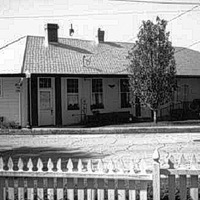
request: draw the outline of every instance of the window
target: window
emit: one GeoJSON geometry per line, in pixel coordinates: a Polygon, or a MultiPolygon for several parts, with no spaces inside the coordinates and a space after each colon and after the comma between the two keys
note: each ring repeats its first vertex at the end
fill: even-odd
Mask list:
{"type": "Polygon", "coordinates": [[[3,95],[3,86],[2,82],[3,82],[1,78],[0,80],[0,97],[4,96],[3,95]]]}
{"type": "Polygon", "coordinates": [[[177,97],[176,96],[177,101],[184,101],[182,102],[188,101],[189,91],[189,85],[183,84],[185,85],[178,86],[176,93],[177,97]]]}
{"type": "Polygon", "coordinates": [[[131,107],[130,102],[130,97],[129,84],[128,79],[121,79],[120,82],[120,86],[121,102],[121,108],[127,108],[131,107]]]}
{"type": "Polygon", "coordinates": [[[42,88],[51,88],[51,78],[40,78],[39,81],[39,87],[42,88]]]}
{"type": "Polygon", "coordinates": [[[92,79],[92,101],[91,110],[96,109],[102,109],[104,108],[103,101],[103,84],[102,79],[92,79]]]}
{"type": "Polygon", "coordinates": [[[78,86],[78,79],[67,79],[67,109],[70,110],[79,110],[79,101],[78,86]]]}

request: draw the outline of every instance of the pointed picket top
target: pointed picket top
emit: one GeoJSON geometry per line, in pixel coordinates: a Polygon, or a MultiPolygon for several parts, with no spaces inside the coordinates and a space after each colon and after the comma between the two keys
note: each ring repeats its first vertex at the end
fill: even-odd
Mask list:
{"type": "Polygon", "coordinates": [[[195,154],[193,154],[190,161],[190,169],[196,170],[197,168],[198,170],[198,164],[195,154]]]}
{"type": "Polygon", "coordinates": [[[99,158],[97,166],[98,173],[104,173],[104,164],[101,158],[100,160],[99,158]]]}
{"type": "Polygon", "coordinates": [[[80,158],[78,161],[78,165],[77,166],[78,172],[80,172],[81,173],[83,169],[83,167],[82,160],[80,158]]]}
{"type": "Polygon", "coordinates": [[[180,158],[179,159],[178,165],[179,169],[185,169],[186,167],[186,158],[185,160],[184,154],[181,154],[180,158]]]}
{"type": "Polygon", "coordinates": [[[157,162],[159,162],[160,156],[158,149],[159,148],[156,148],[153,153],[153,157],[152,155],[154,161],[157,162]]]}
{"type": "Polygon", "coordinates": [[[125,167],[123,159],[119,159],[118,162],[119,165],[117,166],[119,166],[118,171],[120,173],[124,173],[125,169],[125,167]]]}
{"type": "Polygon", "coordinates": [[[141,159],[140,163],[139,164],[140,173],[142,174],[146,174],[146,171],[147,167],[146,163],[144,159],[141,159]]]}
{"type": "Polygon", "coordinates": [[[24,164],[22,159],[20,158],[19,157],[18,164],[18,171],[23,171],[24,164]]]}
{"type": "Polygon", "coordinates": [[[31,172],[33,171],[33,163],[31,158],[29,158],[27,165],[28,171],[31,172]]]}
{"type": "Polygon", "coordinates": [[[53,171],[54,165],[50,157],[47,164],[48,171],[51,172],[53,171]]]}
{"type": "Polygon", "coordinates": [[[13,171],[13,167],[14,167],[13,161],[11,157],[9,157],[8,162],[8,171],[13,171]]]}
{"type": "Polygon", "coordinates": [[[89,159],[87,165],[87,172],[92,172],[92,163],[91,159],[89,159]]]}
{"type": "Polygon", "coordinates": [[[37,166],[38,170],[36,171],[40,172],[44,171],[42,170],[43,168],[43,164],[41,159],[39,157],[38,159],[37,166]]]}
{"type": "Polygon", "coordinates": [[[73,164],[71,158],[69,158],[67,165],[68,172],[73,172],[73,164]]]}
{"type": "Polygon", "coordinates": [[[108,173],[114,173],[116,170],[115,165],[113,161],[114,160],[110,160],[110,162],[109,162],[107,167],[108,169],[108,173]]]}
{"type": "Polygon", "coordinates": [[[168,168],[170,169],[174,169],[175,167],[175,163],[176,165],[175,160],[175,159],[173,155],[170,155],[168,159],[168,168]]]}
{"type": "Polygon", "coordinates": [[[4,171],[4,164],[3,159],[4,158],[0,157],[0,171],[4,171]]]}
{"type": "Polygon", "coordinates": [[[129,173],[134,174],[135,174],[135,162],[132,158],[132,160],[130,160],[129,165],[129,173]]]}
{"type": "Polygon", "coordinates": [[[61,158],[59,158],[57,162],[56,169],[57,167],[57,172],[62,172],[61,163],[61,158]]]}

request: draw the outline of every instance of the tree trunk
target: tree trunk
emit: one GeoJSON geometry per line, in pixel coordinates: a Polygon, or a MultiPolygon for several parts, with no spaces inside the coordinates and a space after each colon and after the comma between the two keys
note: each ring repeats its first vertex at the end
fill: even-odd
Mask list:
{"type": "Polygon", "coordinates": [[[157,110],[153,110],[153,122],[156,123],[157,123],[157,110]]]}

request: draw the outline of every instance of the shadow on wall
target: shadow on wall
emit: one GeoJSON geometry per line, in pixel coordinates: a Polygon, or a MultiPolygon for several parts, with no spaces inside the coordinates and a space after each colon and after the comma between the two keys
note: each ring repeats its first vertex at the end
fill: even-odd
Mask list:
{"type": "Polygon", "coordinates": [[[47,166],[48,160],[50,157],[54,164],[54,168],[56,168],[56,164],[59,158],[61,158],[61,163],[62,169],[66,169],[67,161],[68,163],[69,158],[71,158],[74,164],[74,168],[76,168],[77,167],[78,159],[82,159],[83,163],[83,165],[85,161],[85,165],[88,159],[100,159],[106,156],[99,153],[91,152],[84,152],[82,151],[78,148],[69,149],[65,148],[61,148],[41,147],[33,148],[25,147],[21,147],[19,148],[15,148],[10,150],[6,150],[0,151],[0,158],[1,156],[6,164],[4,166],[5,169],[8,169],[7,165],[9,157],[11,157],[14,163],[14,170],[17,170],[18,160],[20,158],[22,158],[24,165],[24,170],[28,170],[26,166],[28,162],[29,158],[31,158],[34,166],[33,169],[35,172],[37,169],[37,162],[39,157],[42,160],[43,164],[44,168],[43,166],[44,171],[47,170],[47,166]]]}

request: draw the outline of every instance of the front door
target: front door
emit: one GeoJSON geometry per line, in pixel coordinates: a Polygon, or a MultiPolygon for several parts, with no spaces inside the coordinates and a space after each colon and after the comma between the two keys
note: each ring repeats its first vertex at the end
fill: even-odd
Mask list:
{"type": "Polygon", "coordinates": [[[54,111],[53,100],[53,96],[52,79],[50,78],[39,78],[39,96],[38,94],[39,100],[39,125],[42,126],[54,125],[54,111]]]}

